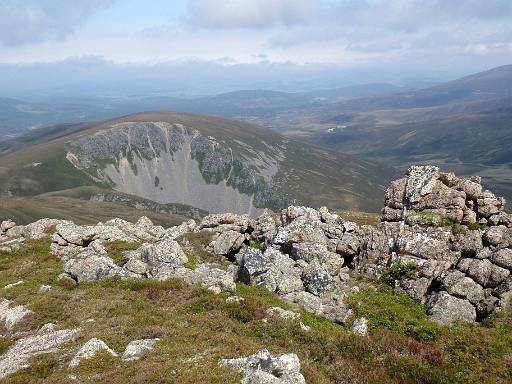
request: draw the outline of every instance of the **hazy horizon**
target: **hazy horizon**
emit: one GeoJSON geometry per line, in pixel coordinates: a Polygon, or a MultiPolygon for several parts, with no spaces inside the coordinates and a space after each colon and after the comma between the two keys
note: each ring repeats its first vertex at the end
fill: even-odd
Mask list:
{"type": "Polygon", "coordinates": [[[233,0],[220,3],[212,0],[189,0],[144,2],[139,0],[102,0],[69,2],[61,0],[5,0],[0,7],[0,97],[58,96],[77,93],[85,96],[142,94],[187,96],[256,88],[295,91],[373,83],[390,83],[402,86],[414,86],[445,81],[495,67],[512,63],[512,2],[504,0],[481,1],[467,0],[455,2],[415,0],[365,1],[343,0],[233,0]]]}

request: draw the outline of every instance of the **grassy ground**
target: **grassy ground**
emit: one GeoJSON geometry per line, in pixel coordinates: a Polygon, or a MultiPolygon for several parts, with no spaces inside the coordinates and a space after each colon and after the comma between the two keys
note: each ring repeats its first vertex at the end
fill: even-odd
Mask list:
{"type": "Polygon", "coordinates": [[[106,202],[86,201],[75,198],[61,196],[41,195],[42,196],[30,197],[4,198],[0,199],[0,218],[10,218],[20,225],[28,224],[40,219],[49,217],[60,219],[71,220],[77,224],[82,225],[95,224],[99,221],[107,221],[114,218],[121,218],[135,223],[143,215],[148,217],[153,221],[155,225],[162,225],[168,227],[178,225],[190,218],[185,216],[166,213],[159,213],[148,210],[140,210],[121,204],[106,202]]]}
{"type": "Polygon", "coordinates": [[[380,221],[381,214],[363,212],[353,211],[336,211],[337,214],[340,215],[343,220],[354,222],[360,226],[365,225],[377,225],[380,221]]]}
{"type": "MultiPolygon", "coordinates": [[[[278,297],[261,288],[240,285],[235,293],[245,298],[242,304],[227,304],[222,294],[217,296],[201,288],[188,286],[178,281],[159,282],[148,280],[124,281],[113,279],[66,288],[57,285],[54,280],[62,270],[61,262],[49,254],[49,240],[29,243],[27,248],[11,254],[0,254],[0,286],[24,279],[24,284],[2,292],[2,296],[21,304],[27,304],[36,314],[24,324],[24,329],[35,329],[48,322],[56,322],[61,327],[82,327],[81,338],[66,347],[74,349],[92,337],[99,337],[119,353],[134,339],[158,337],[162,339],[141,361],[126,362],[101,354],[72,371],[66,368],[75,350],[63,352],[58,356],[46,355],[33,359],[32,366],[4,379],[0,383],[69,383],[68,374],[77,375],[77,382],[98,383],[234,383],[240,381],[241,375],[219,366],[220,358],[245,356],[266,347],[275,354],[293,352],[299,355],[303,373],[308,383],[506,383],[512,381],[512,316],[509,312],[498,315],[481,324],[447,328],[434,325],[427,320],[424,308],[405,296],[396,294],[384,287],[357,293],[348,300],[357,315],[364,315],[370,320],[370,337],[363,338],[352,335],[345,328],[313,315],[304,313],[302,321],[313,328],[309,333],[302,332],[298,323],[272,320],[262,321],[269,306],[288,307],[278,297]],[[40,284],[52,284],[55,288],[47,294],[37,294],[40,284]]],[[[0,350],[7,349],[10,341],[2,340],[0,350]]]]}

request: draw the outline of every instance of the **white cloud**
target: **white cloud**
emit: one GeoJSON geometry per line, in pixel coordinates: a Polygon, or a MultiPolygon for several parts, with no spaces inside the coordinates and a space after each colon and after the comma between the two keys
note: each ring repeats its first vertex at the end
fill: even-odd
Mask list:
{"type": "Polygon", "coordinates": [[[259,28],[272,27],[278,25],[284,25],[307,24],[311,19],[320,9],[321,1],[315,0],[221,0],[189,0],[189,7],[190,20],[192,24],[202,27],[211,28],[259,28]]]}
{"type": "Polygon", "coordinates": [[[115,0],[1,0],[0,5],[0,45],[17,46],[49,40],[60,40],[71,34],[90,17],[100,10],[111,5],[115,0]]]}

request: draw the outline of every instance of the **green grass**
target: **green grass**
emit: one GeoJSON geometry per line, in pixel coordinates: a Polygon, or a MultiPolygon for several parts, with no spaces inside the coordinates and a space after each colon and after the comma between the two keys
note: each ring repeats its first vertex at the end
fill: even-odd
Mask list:
{"type": "Polygon", "coordinates": [[[261,242],[257,241],[251,241],[249,245],[249,247],[259,250],[261,250],[263,246],[263,244],[261,242]]]}
{"type": "Polygon", "coordinates": [[[394,287],[395,281],[397,280],[401,280],[413,278],[416,274],[417,270],[416,266],[412,264],[394,264],[388,269],[384,272],[380,279],[383,282],[389,286],[394,287]]]}
{"type": "MultiPolygon", "coordinates": [[[[28,243],[27,247],[12,254],[0,254],[0,286],[20,280],[26,283],[1,293],[17,304],[28,305],[36,314],[28,325],[34,330],[51,320],[63,328],[82,327],[81,338],[65,346],[71,350],[55,355],[44,355],[34,358],[30,367],[4,379],[0,383],[64,383],[70,373],[89,383],[233,383],[241,381],[241,375],[219,366],[220,358],[246,356],[266,347],[274,354],[295,352],[301,360],[301,370],[308,383],[507,383],[512,380],[511,364],[505,358],[512,350],[512,316],[510,312],[499,313],[481,324],[440,327],[428,321],[424,307],[384,286],[354,294],[346,300],[357,316],[368,317],[371,336],[363,338],[350,334],[344,326],[334,324],[327,319],[301,311],[301,321],[312,328],[310,332],[302,332],[297,321],[263,320],[270,305],[292,309],[275,295],[260,287],[239,285],[234,293],[246,299],[240,303],[225,303],[226,294],[217,295],[200,287],[191,287],[179,280],[157,281],[146,279],[129,280],[109,279],[80,285],[71,289],[55,285],[55,279],[62,270],[62,262],[49,254],[49,239],[28,243]],[[76,349],[92,337],[100,338],[120,353],[130,341],[142,338],[160,337],[156,348],[139,361],[125,362],[102,353],[70,372],[66,367],[76,349]],[[53,284],[53,291],[37,295],[39,284],[53,284]],[[83,321],[94,318],[93,323],[83,321]]],[[[13,340],[6,339],[0,350],[5,350],[13,340]]]]}
{"type": "Polygon", "coordinates": [[[226,269],[230,263],[228,261],[225,257],[217,255],[211,252],[206,251],[206,249],[212,240],[212,233],[205,231],[198,232],[194,232],[188,233],[178,239],[178,241],[184,250],[188,258],[188,261],[184,267],[191,269],[196,269],[200,263],[211,263],[222,269],[226,269]]]}
{"type": "Polygon", "coordinates": [[[427,341],[434,340],[436,336],[436,326],[427,319],[426,310],[424,306],[418,304],[407,295],[395,293],[390,287],[383,285],[374,290],[370,289],[359,292],[350,297],[347,303],[354,310],[356,317],[362,316],[368,319],[370,329],[386,328],[404,335],[410,336],[422,341],[427,341]]]}
{"type": "Polygon", "coordinates": [[[424,226],[435,227],[443,227],[452,226],[456,223],[451,219],[442,215],[428,212],[418,211],[412,211],[406,216],[405,220],[406,224],[411,225],[411,226],[417,224],[424,226]]]}
{"type": "Polygon", "coordinates": [[[482,230],[486,228],[486,226],[482,224],[478,223],[472,223],[465,225],[457,223],[450,218],[443,215],[429,212],[421,211],[412,211],[405,217],[405,223],[412,226],[417,224],[422,226],[433,227],[449,227],[454,235],[463,234],[467,233],[468,230],[482,230]]]}
{"type": "Polygon", "coordinates": [[[104,244],[106,250],[109,257],[112,258],[117,265],[122,266],[127,262],[124,256],[123,257],[124,252],[138,249],[141,245],[141,243],[137,241],[132,242],[122,241],[115,241],[111,242],[108,242],[104,244]]]}

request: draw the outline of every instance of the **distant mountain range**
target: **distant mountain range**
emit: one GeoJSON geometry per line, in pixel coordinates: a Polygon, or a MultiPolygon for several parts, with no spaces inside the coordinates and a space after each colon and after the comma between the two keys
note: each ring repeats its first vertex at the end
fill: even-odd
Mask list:
{"type": "Polygon", "coordinates": [[[293,93],[265,90],[247,90],[237,91],[215,95],[190,98],[183,98],[163,96],[133,96],[121,98],[74,98],[50,98],[36,103],[6,98],[0,98],[0,135],[13,136],[23,133],[30,129],[39,128],[56,124],[103,120],[108,118],[150,110],[159,110],[217,115],[227,117],[252,118],[264,116],[271,116],[279,111],[298,107],[308,109],[323,104],[356,97],[373,96],[397,91],[402,88],[387,84],[365,84],[354,86],[330,89],[324,89],[300,93],[293,93]]]}

